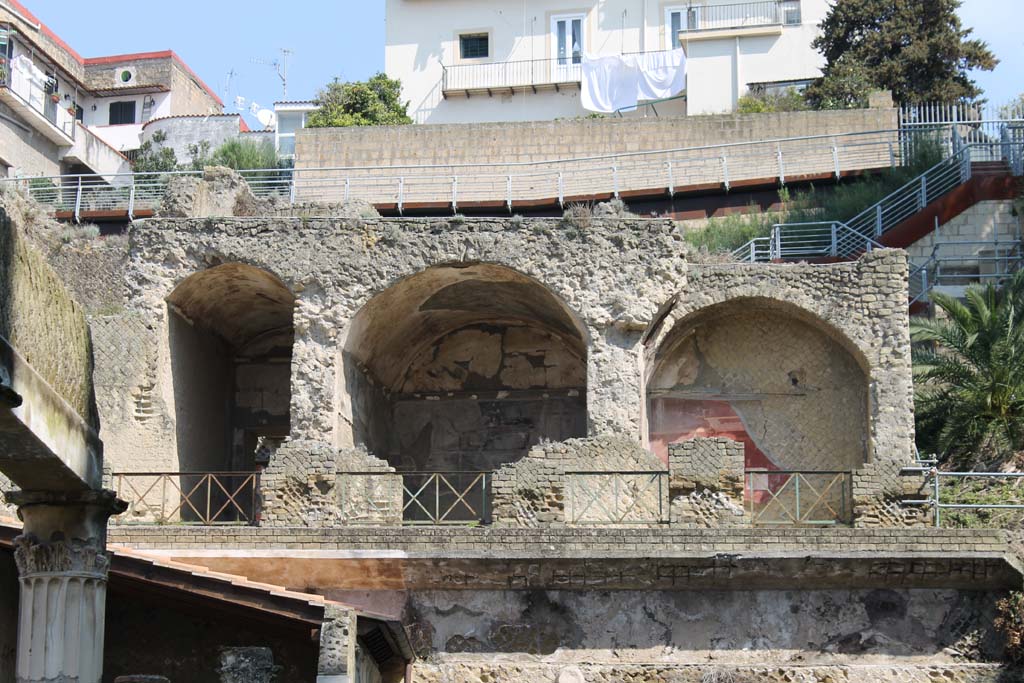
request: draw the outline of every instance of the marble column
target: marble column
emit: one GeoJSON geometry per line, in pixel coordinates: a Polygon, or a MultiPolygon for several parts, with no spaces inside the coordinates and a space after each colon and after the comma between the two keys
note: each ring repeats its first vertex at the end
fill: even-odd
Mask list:
{"type": "Polygon", "coordinates": [[[123,511],[126,505],[110,491],[53,492],[18,491],[7,494],[7,501],[18,506],[18,513],[24,524],[23,533],[14,540],[14,554],[19,573],[20,591],[16,677],[17,683],[99,683],[102,675],[106,588],[110,558],[105,549],[107,520],[112,515],[123,511]]]}

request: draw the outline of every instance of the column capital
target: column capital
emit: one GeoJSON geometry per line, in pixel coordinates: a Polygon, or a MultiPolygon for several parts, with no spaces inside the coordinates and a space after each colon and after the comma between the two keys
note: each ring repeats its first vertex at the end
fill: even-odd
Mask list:
{"type": "Polygon", "coordinates": [[[85,578],[105,579],[109,568],[110,560],[108,555],[97,539],[53,539],[44,542],[33,534],[22,534],[14,540],[14,558],[21,578],[31,578],[56,575],[65,576],[77,576],[85,578]]]}
{"type": "Polygon", "coordinates": [[[113,491],[103,490],[79,491],[14,491],[6,494],[7,502],[18,506],[18,515],[24,524],[22,534],[16,538],[16,557],[21,575],[70,572],[93,576],[105,577],[109,561],[105,554],[107,520],[112,515],[126,510],[126,503],[118,499],[113,491]]]}

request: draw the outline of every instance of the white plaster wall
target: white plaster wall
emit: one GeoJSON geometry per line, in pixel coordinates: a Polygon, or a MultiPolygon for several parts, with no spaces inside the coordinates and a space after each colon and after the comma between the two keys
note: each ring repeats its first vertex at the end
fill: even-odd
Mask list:
{"type": "MultiPolygon", "coordinates": [[[[442,65],[459,65],[458,34],[470,32],[489,32],[491,57],[471,63],[549,59],[553,53],[550,36],[552,14],[585,14],[584,46],[587,53],[604,55],[665,49],[669,44],[669,33],[665,26],[666,8],[687,3],[661,0],[496,0],[485,2],[470,0],[386,0],[385,70],[390,77],[402,80],[404,98],[410,102],[410,114],[417,123],[444,123],[535,120],[584,115],[577,92],[523,94],[501,97],[443,98],[441,93],[442,65]]],[[[743,36],[731,37],[687,42],[692,80],[688,89],[689,113],[712,113],[730,110],[749,82],[811,78],[820,74],[821,57],[809,46],[827,9],[827,0],[802,0],[802,26],[783,27],[780,36],[743,36]]],[[[707,4],[728,4],[732,1],[716,0],[707,4]]]]}
{"type": "Polygon", "coordinates": [[[125,124],[110,126],[87,126],[91,132],[115,149],[122,152],[139,148],[141,144],[141,134],[143,126],[139,124],[125,124]]]}
{"type": "Polygon", "coordinates": [[[157,119],[171,115],[171,93],[159,93],[151,95],[140,95],[97,98],[82,98],[79,102],[84,109],[83,122],[91,131],[114,148],[122,152],[139,148],[142,142],[141,137],[143,125],[146,121],[157,119]],[[137,124],[109,125],[109,106],[111,102],[135,101],[137,124]],[[142,120],[143,100],[146,96],[154,98],[154,104],[148,118],[142,120]]]}

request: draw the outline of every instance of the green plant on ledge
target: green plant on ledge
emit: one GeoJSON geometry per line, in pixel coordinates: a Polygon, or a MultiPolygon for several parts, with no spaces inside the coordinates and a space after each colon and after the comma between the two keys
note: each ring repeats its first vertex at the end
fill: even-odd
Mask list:
{"type": "Polygon", "coordinates": [[[1005,655],[1008,660],[1016,664],[1024,663],[1024,592],[1014,591],[997,603],[998,615],[994,622],[995,628],[1006,638],[1005,655]]]}

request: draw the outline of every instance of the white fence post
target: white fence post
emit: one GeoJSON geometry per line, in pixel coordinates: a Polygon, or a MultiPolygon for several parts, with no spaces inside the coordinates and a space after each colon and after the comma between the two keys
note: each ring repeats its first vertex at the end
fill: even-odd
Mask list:
{"type": "Polygon", "coordinates": [[[129,199],[127,213],[128,221],[134,221],[134,210],[136,190],[135,179],[135,174],[133,173],[131,177],[131,184],[129,194],[129,199]]]}
{"type": "Polygon", "coordinates": [[[81,223],[80,218],[82,195],[82,177],[79,175],[78,180],[74,213],[74,221],[77,223],[81,223]]]}

